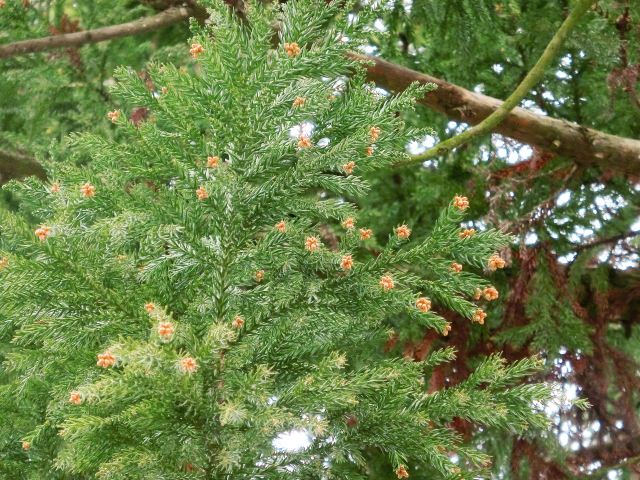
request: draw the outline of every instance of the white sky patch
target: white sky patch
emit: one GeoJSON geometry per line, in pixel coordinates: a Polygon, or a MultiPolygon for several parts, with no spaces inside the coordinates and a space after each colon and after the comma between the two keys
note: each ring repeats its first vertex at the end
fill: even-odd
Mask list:
{"type": "Polygon", "coordinates": [[[379,18],[374,21],[374,28],[380,32],[385,32],[387,31],[387,27],[382,19],[379,18]]]}
{"type": "Polygon", "coordinates": [[[520,157],[521,160],[526,160],[530,158],[533,154],[533,149],[528,145],[523,145],[523,146],[519,148],[518,153],[520,157]]]}
{"type": "Polygon", "coordinates": [[[495,73],[500,74],[504,71],[504,67],[500,64],[493,64],[491,68],[495,73]]]}
{"type": "Polygon", "coordinates": [[[318,141],[316,145],[321,148],[323,148],[329,145],[330,141],[331,140],[327,137],[324,137],[318,141]]]}
{"type": "Polygon", "coordinates": [[[379,96],[384,97],[388,96],[390,95],[389,91],[379,87],[375,87],[373,90],[374,93],[379,96]]]}
{"type": "Polygon", "coordinates": [[[572,196],[572,192],[567,190],[565,190],[557,197],[556,204],[559,207],[566,205],[570,200],[572,196]]]}
{"type": "Polygon", "coordinates": [[[276,450],[292,452],[302,450],[309,447],[312,443],[311,436],[308,431],[294,429],[280,434],[273,440],[272,444],[276,450]]]}
{"type": "Polygon", "coordinates": [[[540,115],[547,116],[546,112],[540,108],[539,108],[535,102],[531,100],[526,99],[522,101],[520,106],[525,109],[531,111],[540,115]]]}
{"type": "Polygon", "coordinates": [[[298,138],[302,135],[309,137],[313,134],[313,129],[314,131],[315,125],[311,122],[303,122],[302,124],[294,126],[290,130],[290,136],[294,138],[298,138]]]}
{"type": "Polygon", "coordinates": [[[598,255],[598,258],[601,263],[607,262],[609,260],[610,256],[610,251],[606,250],[605,250],[598,255]]]}
{"type": "Polygon", "coordinates": [[[371,45],[363,45],[358,49],[360,50],[366,54],[369,55],[374,55],[378,50],[379,49],[375,46],[371,45]]]}
{"type": "Polygon", "coordinates": [[[413,155],[417,155],[422,153],[428,149],[434,147],[438,141],[436,136],[427,135],[420,140],[416,140],[412,141],[407,145],[407,149],[409,153],[413,155]]]}
{"type": "Polygon", "coordinates": [[[528,245],[533,245],[537,243],[539,239],[538,235],[534,232],[528,232],[525,238],[525,244],[528,245]]]}

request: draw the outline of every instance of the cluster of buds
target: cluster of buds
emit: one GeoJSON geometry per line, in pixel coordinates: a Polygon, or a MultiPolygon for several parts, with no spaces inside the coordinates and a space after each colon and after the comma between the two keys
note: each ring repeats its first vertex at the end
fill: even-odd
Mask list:
{"type": "Polygon", "coordinates": [[[145,304],[144,307],[147,312],[147,313],[152,314],[156,308],[156,306],[154,303],[150,302],[149,302],[145,304]]]}
{"type": "Polygon", "coordinates": [[[352,217],[347,217],[344,221],[343,219],[342,225],[345,229],[350,230],[354,229],[355,227],[355,219],[352,217]]]}
{"type": "Polygon", "coordinates": [[[297,96],[294,100],[292,104],[292,106],[293,108],[302,106],[305,104],[306,100],[304,97],[297,96]]]}
{"type": "Polygon", "coordinates": [[[81,186],[80,191],[83,197],[88,198],[90,198],[94,196],[96,192],[96,190],[95,186],[88,182],[87,182],[81,186]]]}
{"type": "Polygon", "coordinates": [[[286,224],[284,220],[282,220],[275,224],[275,228],[281,233],[285,233],[286,231],[286,224]]]}
{"type": "Polygon", "coordinates": [[[486,316],[488,315],[481,309],[476,309],[472,317],[472,322],[477,323],[478,323],[483,326],[486,316]]]}
{"type": "Polygon", "coordinates": [[[374,150],[372,146],[369,146],[365,148],[365,155],[368,156],[372,156],[374,150]]]}
{"type": "Polygon", "coordinates": [[[204,187],[205,186],[200,186],[196,191],[196,195],[199,201],[200,199],[201,201],[206,199],[210,196],[204,187]]]}
{"type": "Polygon", "coordinates": [[[75,405],[80,405],[82,402],[82,397],[80,392],[76,391],[71,391],[70,394],[69,398],[69,402],[75,405]]]}
{"type": "Polygon", "coordinates": [[[164,95],[166,95],[168,92],[168,88],[165,86],[164,85],[161,89],[161,93],[164,95]]]}
{"type": "Polygon", "coordinates": [[[296,42],[291,42],[293,43],[284,43],[284,49],[287,55],[291,58],[298,56],[301,52],[301,48],[299,46],[296,42]]]}
{"type": "Polygon", "coordinates": [[[175,332],[175,325],[171,322],[160,322],[158,325],[158,333],[160,337],[164,340],[168,340],[172,338],[175,332]]]}
{"type": "Polygon", "coordinates": [[[192,58],[197,59],[200,54],[204,53],[204,49],[202,45],[199,43],[193,43],[189,51],[192,57],[192,58]]]}
{"type": "Polygon", "coordinates": [[[1,270],[7,267],[9,263],[9,261],[8,257],[4,256],[0,258],[0,270],[1,270]]]}
{"type": "Polygon", "coordinates": [[[417,309],[424,313],[428,312],[431,308],[432,304],[430,300],[425,297],[421,297],[416,300],[416,305],[417,309]]]}
{"type": "Polygon", "coordinates": [[[27,441],[21,441],[22,449],[26,451],[30,450],[31,446],[31,443],[27,441]]]}
{"type": "Polygon", "coordinates": [[[114,355],[107,351],[98,355],[98,358],[97,365],[103,368],[108,368],[112,366],[116,363],[116,359],[114,355]]]}
{"type": "Polygon", "coordinates": [[[46,240],[50,235],[51,233],[51,228],[47,226],[42,226],[37,229],[34,232],[37,237],[42,241],[46,240]]]}
{"type": "Polygon", "coordinates": [[[488,266],[489,270],[493,271],[504,268],[506,264],[505,260],[500,257],[499,255],[495,254],[489,258],[488,262],[488,266]]]}
{"type": "Polygon", "coordinates": [[[240,315],[236,315],[232,322],[232,324],[233,328],[238,329],[238,330],[242,328],[245,322],[245,321],[240,315]]]}
{"type": "Polygon", "coordinates": [[[121,114],[122,113],[118,110],[114,110],[107,113],[107,116],[112,123],[116,123],[118,120],[121,114]]]}
{"type": "Polygon", "coordinates": [[[51,184],[50,191],[50,192],[55,194],[60,192],[61,186],[59,182],[54,182],[51,184]]]}
{"type": "Polygon", "coordinates": [[[373,126],[370,129],[369,133],[370,135],[370,139],[372,143],[375,143],[379,137],[380,133],[381,133],[381,129],[377,127],[373,126]]]}
{"type": "Polygon", "coordinates": [[[306,238],[305,243],[305,248],[310,252],[314,252],[318,250],[319,246],[319,241],[318,237],[314,236],[311,236],[306,238]]]}
{"type": "Polygon", "coordinates": [[[263,270],[257,270],[255,273],[255,278],[256,282],[260,283],[264,279],[265,273],[265,271],[263,270]]]}
{"type": "Polygon", "coordinates": [[[353,265],[353,260],[352,255],[344,255],[341,260],[341,261],[340,265],[343,270],[347,271],[352,269],[353,265]]]}
{"type": "Polygon", "coordinates": [[[499,295],[499,293],[495,287],[491,286],[484,289],[483,294],[484,298],[488,301],[492,301],[498,299],[499,295]]]}
{"type": "Polygon", "coordinates": [[[386,291],[388,291],[394,288],[395,286],[394,282],[392,277],[388,275],[383,275],[385,276],[382,276],[379,282],[379,285],[386,291]]]}
{"type": "Polygon", "coordinates": [[[367,228],[361,228],[359,231],[361,240],[367,240],[371,238],[372,234],[373,233],[371,229],[367,228]]]}
{"type": "Polygon", "coordinates": [[[351,175],[353,172],[356,166],[356,163],[352,161],[351,161],[341,166],[343,170],[347,175],[351,175]]]}
{"type": "Polygon", "coordinates": [[[451,266],[450,267],[451,270],[456,273],[460,273],[461,272],[463,268],[462,265],[456,262],[452,262],[451,266]]]}
{"type": "Polygon", "coordinates": [[[442,332],[443,336],[448,336],[452,328],[451,323],[447,322],[444,327],[442,332]]]}
{"type": "Polygon", "coordinates": [[[195,372],[198,368],[198,367],[197,363],[195,359],[191,357],[185,357],[180,360],[179,365],[180,370],[184,373],[190,374],[195,372]]]}
{"type": "Polygon", "coordinates": [[[397,478],[400,479],[408,478],[410,476],[409,475],[408,471],[404,465],[400,465],[395,471],[397,478]]]}
{"type": "Polygon", "coordinates": [[[213,168],[218,167],[220,160],[221,159],[217,156],[208,156],[207,159],[207,164],[206,164],[208,168],[213,168]]]}
{"type": "Polygon", "coordinates": [[[467,197],[456,195],[457,196],[454,196],[453,206],[462,211],[466,210],[469,206],[469,202],[467,198],[467,197]]]}
{"type": "Polygon", "coordinates": [[[395,229],[395,232],[399,239],[408,239],[411,234],[411,231],[407,225],[403,224],[395,229]]]}
{"type": "Polygon", "coordinates": [[[472,236],[476,233],[476,230],[472,228],[468,229],[465,229],[460,232],[459,231],[459,236],[461,239],[468,238],[472,236]]]}
{"type": "Polygon", "coordinates": [[[302,149],[309,148],[313,145],[312,144],[309,138],[305,136],[301,135],[299,138],[298,143],[298,147],[302,149]]]}

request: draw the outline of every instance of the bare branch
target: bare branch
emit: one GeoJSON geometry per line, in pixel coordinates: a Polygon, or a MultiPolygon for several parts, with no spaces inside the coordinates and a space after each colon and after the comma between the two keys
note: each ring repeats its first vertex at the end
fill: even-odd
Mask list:
{"type": "MultiPolygon", "coordinates": [[[[583,166],[599,166],[604,170],[608,169],[625,174],[640,174],[640,141],[609,134],[582,126],[571,122],[533,113],[517,106],[494,131],[518,141],[570,158],[577,164],[583,166]]],[[[420,100],[422,104],[431,109],[442,113],[451,119],[475,125],[479,123],[500,107],[503,101],[473,92],[435,77],[378,58],[352,53],[351,58],[371,63],[367,67],[367,78],[386,90],[398,92],[405,90],[412,82],[427,83],[434,83],[439,87],[420,100]]]]}
{"type": "Polygon", "coordinates": [[[23,54],[44,51],[53,49],[75,47],[90,43],[96,43],[112,39],[153,31],[163,27],[181,22],[193,15],[193,10],[182,7],[172,7],[158,14],[121,24],[90,30],[21,41],[0,46],[0,59],[23,54]]]}
{"type": "Polygon", "coordinates": [[[0,184],[4,183],[14,178],[22,178],[28,176],[34,175],[42,180],[47,178],[46,172],[40,163],[34,158],[25,154],[0,150],[0,184]]]}
{"type": "Polygon", "coordinates": [[[555,34],[534,66],[527,74],[510,96],[495,110],[486,118],[472,128],[442,142],[423,153],[415,156],[406,163],[411,164],[419,163],[432,158],[443,155],[464,144],[474,138],[492,132],[538,83],[544,75],[548,66],[558,53],[568,35],[578,23],[579,19],[585,14],[594,0],[580,0],[555,34]]]}

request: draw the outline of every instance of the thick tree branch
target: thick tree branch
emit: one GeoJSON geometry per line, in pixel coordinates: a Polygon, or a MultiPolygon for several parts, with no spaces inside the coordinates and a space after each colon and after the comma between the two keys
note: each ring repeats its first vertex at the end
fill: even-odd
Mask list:
{"type": "MultiPolygon", "coordinates": [[[[578,164],[584,166],[596,165],[602,168],[626,174],[640,174],[640,141],[608,134],[570,122],[541,115],[516,107],[505,118],[493,131],[527,144],[570,158],[578,164]]],[[[352,58],[369,62],[367,69],[368,78],[383,88],[393,91],[403,91],[413,82],[437,84],[438,89],[426,95],[420,102],[427,107],[442,113],[452,119],[475,125],[480,123],[503,105],[500,100],[470,91],[440,79],[386,61],[382,59],[353,53],[352,58]]],[[[57,48],[83,45],[149,31],[182,21],[193,15],[199,17],[202,12],[196,12],[191,8],[172,8],[153,16],[127,23],[94,30],[23,41],[0,46],[0,58],[57,48]]]]}
{"type": "Polygon", "coordinates": [[[27,155],[19,153],[6,151],[0,149],[0,184],[4,183],[13,178],[22,178],[27,176],[34,175],[43,180],[47,178],[46,172],[40,163],[35,159],[27,155]]]}
{"type": "Polygon", "coordinates": [[[410,164],[419,163],[432,158],[443,155],[464,144],[474,138],[492,132],[538,83],[544,75],[548,67],[558,54],[565,40],[578,23],[580,18],[584,15],[594,0],[580,0],[557,31],[534,66],[527,74],[510,96],[495,110],[486,118],[476,125],[460,134],[440,143],[422,154],[415,156],[406,163],[410,164]]]}
{"type": "MultiPolygon", "coordinates": [[[[516,106],[494,131],[523,143],[570,158],[578,164],[584,166],[598,165],[603,169],[628,174],[640,174],[640,141],[609,134],[566,121],[537,114],[516,106]]],[[[396,92],[406,89],[412,82],[427,83],[434,83],[439,87],[420,100],[422,104],[455,120],[475,125],[479,123],[500,107],[501,101],[491,97],[473,92],[435,77],[374,57],[353,53],[350,57],[371,63],[367,68],[367,77],[381,87],[396,92]]]]}
{"type": "Polygon", "coordinates": [[[155,15],[117,25],[90,30],[21,41],[0,46],[0,59],[23,54],[44,51],[59,48],[77,47],[89,43],[95,43],[121,37],[129,36],[156,30],[185,20],[194,14],[192,9],[181,7],[173,7],[155,15]]]}

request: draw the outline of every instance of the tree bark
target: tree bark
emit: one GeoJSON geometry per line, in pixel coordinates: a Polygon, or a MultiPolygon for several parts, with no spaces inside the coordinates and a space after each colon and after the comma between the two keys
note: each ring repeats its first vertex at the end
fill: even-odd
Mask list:
{"type": "Polygon", "coordinates": [[[36,159],[24,154],[0,150],[0,185],[14,178],[21,178],[27,176],[34,175],[43,180],[47,178],[46,172],[40,163],[37,162],[36,159]]]}
{"type": "MultiPolygon", "coordinates": [[[[504,121],[494,131],[516,140],[569,158],[581,166],[598,166],[602,169],[625,174],[640,174],[640,141],[609,134],[582,126],[574,123],[537,114],[518,107],[511,111],[504,121]]],[[[367,69],[368,78],[381,87],[391,91],[403,91],[413,82],[437,84],[438,88],[421,98],[420,103],[455,120],[475,125],[487,117],[502,104],[500,100],[473,92],[435,77],[400,66],[376,57],[351,54],[352,59],[371,62],[367,69]]]]}
{"type": "Polygon", "coordinates": [[[189,18],[194,13],[191,9],[180,7],[172,7],[158,14],[121,24],[90,30],[21,41],[0,46],[0,59],[18,55],[37,52],[59,48],[75,47],[90,43],[96,43],[116,38],[138,34],[156,30],[160,28],[181,22],[189,18]]]}
{"type": "MultiPolygon", "coordinates": [[[[640,141],[609,134],[560,119],[556,119],[534,113],[521,108],[515,108],[494,131],[516,140],[568,158],[582,166],[597,166],[604,170],[623,174],[640,175],[640,141]]],[[[420,102],[427,107],[442,113],[452,119],[473,125],[477,125],[499,108],[503,101],[473,92],[435,77],[397,65],[379,58],[351,53],[352,58],[368,62],[367,70],[368,78],[387,90],[402,91],[414,82],[435,83],[438,87],[435,91],[428,93],[420,102]]],[[[183,21],[194,15],[200,19],[201,13],[192,8],[172,7],[156,15],[118,25],[91,30],[17,42],[0,46],[0,59],[17,55],[93,43],[150,31],[183,21]]]]}

